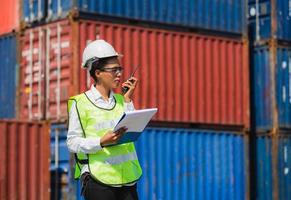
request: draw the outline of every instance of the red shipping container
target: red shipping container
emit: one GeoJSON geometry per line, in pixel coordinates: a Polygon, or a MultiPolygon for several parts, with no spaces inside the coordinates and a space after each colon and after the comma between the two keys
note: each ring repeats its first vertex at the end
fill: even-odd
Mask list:
{"type": "Polygon", "coordinates": [[[81,91],[85,91],[90,84],[87,72],[80,67],[82,52],[87,43],[97,38],[102,38],[113,44],[117,51],[123,54],[122,63],[125,68],[123,79],[127,78],[136,66],[141,66],[136,75],[140,82],[135,92],[134,103],[137,109],[153,107],[158,107],[159,111],[154,120],[159,121],[196,123],[224,125],[237,125],[249,127],[249,96],[248,43],[240,40],[180,32],[92,21],[76,21],[64,20],[33,29],[26,30],[22,39],[22,48],[21,71],[22,81],[20,89],[20,111],[21,117],[29,118],[61,120],[66,118],[66,101],[68,96],[77,94],[81,91]]]}
{"type": "Polygon", "coordinates": [[[19,26],[19,13],[20,13],[19,9],[19,5],[20,1],[18,0],[3,0],[1,1],[0,12],[0,35],[2,35],[17,30],[19,26]]]}
{"type": "Polygon", "coordinates": [[[50,160],[50,145],[49,124],[45,122],[27,122],[11,120],[0,120],[0,130],[1,128],[0,137],[1,137],[0,144],[0,199],[18,199],[41,200],[50,200],[50,174],[49,170],[50,160]]]}

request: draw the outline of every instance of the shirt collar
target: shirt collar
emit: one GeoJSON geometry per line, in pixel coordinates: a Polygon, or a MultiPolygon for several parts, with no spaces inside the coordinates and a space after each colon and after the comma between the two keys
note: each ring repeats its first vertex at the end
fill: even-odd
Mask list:
{"type": "MultiPolygon", "coordinates": [[[[96,88],[94,85],[95,84],[92,84],[90,90],[92,94],[92,96],[96,102],[98,99],[103,99],[102,95],[101,94],[96,88]]],[[[114,93],[111,89],[109,96],[109,101],[113,99],[114,93]]]]}

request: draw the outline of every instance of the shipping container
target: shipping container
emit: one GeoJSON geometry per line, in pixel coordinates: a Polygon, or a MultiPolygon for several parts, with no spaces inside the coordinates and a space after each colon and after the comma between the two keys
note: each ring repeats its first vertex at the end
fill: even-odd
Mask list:
{"type": "Polygon", "coordinates": [[[20,1],[16,0],[3,0],[1,1],[0,12],[0,35],[7,34],[18,30],[19,26],[20,16],[19,18],[20,9],[19,7],[20,1]]]}
{"type": "Polygon", "coordinates": [[[182,26],[197,28],[209,29],[217,31],[227,32],[239,34],[246,34],[246,2],[242,0],[222,0],[194,1],[182,0],[178,1],[166,0],[149,0],[131,1],[103,0],[93,1],[95,0],[85,1],[81,0],[75,1],[65,1],[55,0],[47,1],[41,0],[37,1],[23,0],[23,20],[27,23],[31,23],[37,21],[50,21],[63,18],[77,11],[80,16],[85,13],[95,19],[101,16],[109,18],[114,17],[118,19],[143,21],[141,22],[151,22],[182,26]]]}
{"type": "Polygon", "coordinates": [[[27,24],[30,24],[40,22],[44,22],[47,15],[47,8],[46,10],[49,1],[45,0],[31,0],[25,1],[27,0],[21,0],[22,12],[22,21],[27,24]]]}
{"type": "Polygon", "coordinates": [[[37,119],[51,119],[58,120],[66,118],[66,102],[69,95],[75,95],[86,90],[91,83],[86,70],[81,69],[80,61],[82,52],[88,42],[93,41],[96,37],[104,39],[113,44],[117,51],[125,55],[121,61],[125,69],[122,79],[126,79],[137,65],[142,67],[135,73],[140,82],[136,89],[133,101],[137,109],[152,107],[158,107],[159,111],[154,120],[159,121],[201,123],[209,123],[223,125],[239,125],[245,127],[249,127],[249,82],[248,59],[248,43],[244,41],[196,34],[122,25],[92,21],[72,21],[66,20],[31,29],[26,30],[22,39],[21,60],[20,112],[22,118],[37,119]]]}
{"type": "Polygon", "coordinates": [[[279,134],[275,136],[257,136],[257,165],[257,199],[267,200],[270,199],[278,199],[282,200],[291,199],[291,176],[290,172],[291,164],[291,141],[290,132],[287,134],[279,134]]]}
{"type": "Polygon", "coordinates": [[[0,95],[0,118],[14,118],[16,110],[15,111],[16,99],[16,92],[18,85],[18,74],[17,51],[17,40],[15,34],[8,34],[10,35],[1,36],[0,39],[0,95]]]}
{"type": "Polygon", "coordinates": [[[256,178],[257,176],[256,183],[256,187],[257,199],[262,200],[272,200],[273,198],[273,191],[272,186],[273,188],[272,181],[272,146],[271,142],[270,137],[258,137],[256,143],[257,158],[256,163],[256,178]]]}
{"type": "MultiPolygon", "coordinates": [[[[138,192],[140,200],[156,199],[167,200],[174,200],[181,199],[185,200],[204,199],[227,199],[236,200],[240,199],[244,200],[249,198],[248,185],[248,138],[241,133],[222,131],[189,129],[167,128],[154,128],[150,127],[145,130],[142,135],[135,144],[141,166],[143,170],[143,175],[138,184],[138,192]]],[[[81,200],[80,191],[80,183],[77,184],[77,199],[81,200]]]]}
{"type": "MultiPolygon", "coordinates": [[[[291,175],[290,171],[291,167],[291,139],[290,135],[287,136],[282,136],[279,138],[278,147],[278,185],[279,195],[279,199],[291,199],[291,175]]],[[[291,131],[289,131],[289,135],[291,132],[291,131]]]]}
{"type": "Polygon", "coordinates": [[[66,173],[70,172],[69,171],[70,165],[69,167],[70,154],[67,147],[66,143],[67,135],[67,128],[66,124],[52,124],[51,129],[50,135],[51,141],[50,145],[51,151],[51,168],[49,169],[53,170],[57,168],[59,168],[66,173]]]}
{"type": "Polygon", "coordinates": [[[18,199],[41,200],[50,200],[50,183],[49,166],[50,162],[49,131],[49,124],[46,122],[30,122],[11,120],[0,120],[0,134],[1,138],[0,143],[0,156],[1,160],[0,165],[0,199],[18,199]]]}
{"type": "Polygon", "coordinates": [[[255,125],[257,130],[270,130],[275,127],[284,128],[291,128],[291,47],[287,47],[275,45],[265,45],[263,46],[258,46],[254,47],[252,57],[252,77],[253,83],[252,85],[254,93],[253,98],[254,108],[253,112],[255,120],[255,125]]]}
{"type": "Polygon", "coordinates": [[[253,38],[257,41],[267,40],[273,38],[283,40],[291,40],[291,5],[290,0],[248,0],[249,6],[248,5],[249,12],[248,14],[249,18],[250,32],[253,38]]]}
{"type": "Polygon", "coordinates": [[[51,156],[50,154],[51,162],[50,166],[51,180],[51,197],[56,200],[61,199],[59,200],[73,199],[74,194],[76,193],[73,186],[75,185],[73,181],[72,171],[71,169],[73,160],[72,159],[73,157],[68,150],[66,143],[67,133],[67,124],[52,124],[50,134],[51,141],[50,139],[51,156]]]}
{"type": "Polygon", "coordinates": [[[148,128],[142,135],[136,144],[137,151],[143,170],[143,176],[138,185],[139,194],[141,199],[232,199],[246,199],[248,196],[248,161],[246,160],[248,155],[248,144],[247,137],[236,133],[224,131],[198,130],[190,129],[148,128]]]}
{"type": "Polygon", "coordinates": [[[291,46],[287,47],[281,47],[277,48],[276,53],[277,53],[276,74],[275,81],[276,79],[276,95],[278,115],[278,120],[280,128],[291,128],[291,46]]]}

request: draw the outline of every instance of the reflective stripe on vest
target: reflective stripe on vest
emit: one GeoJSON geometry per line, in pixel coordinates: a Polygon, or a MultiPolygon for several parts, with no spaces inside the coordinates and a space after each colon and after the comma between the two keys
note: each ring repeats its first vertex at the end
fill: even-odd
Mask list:
{"type": "MultiPolygon", "coordinates": [[[[119,185],[133,182],[139,179],[142,173],[140,165],[138,161],[134,145],[133,143],[126,143],[128,144],[114,145],[116,146],[105,147],[101,150],[93,154],[77,154],[77,160],[82,160],[88,158],[89,164],[89,169],[92,177],[105,184],[112,185],[119,185]]],[[[73,101],[75,101],[78,114],[84,134],[85,138],[103,137],[108,131],[112,129],[124,112],[123,104],[124,100],[122,95],[116,94],[114,95],[115,101],[115,106],[111,109],[102,109],[89,100],[89,99],[84,92],[83,94],[73,97],[68,102],[68,109],[70,109],[73,101]]],[[[75,172],[75,178],[79,178],[80,174],[80,169],[77,174],[75,172]]],[[[82,163],[78,163],[82,167],[82,163]]]]}
{"type": "Polygon", "coordinates": [[[122,155],[111,157],[105,160],[104,163],[112,165],[116,165],[120,164],[124,162],[137,160],[137,156],[135,152],[131,153],[125,155],[122,155]]]}

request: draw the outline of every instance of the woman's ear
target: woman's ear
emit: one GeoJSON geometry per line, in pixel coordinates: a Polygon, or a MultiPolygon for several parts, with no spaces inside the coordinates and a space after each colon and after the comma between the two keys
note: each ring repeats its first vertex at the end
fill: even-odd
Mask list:
{"type": "Polygon", "coordinates": [[[96,81],[95,79],[96,83],[98,83],[100,79],[100,75],[101,71],[100,70],[96,70],[95,73],[96,81]]]}
{"type": "Polygon", "coordinates": [[[95,76],[98,78],[101,72],[100,70],[96,70],[95,72],[95,76]]]}

